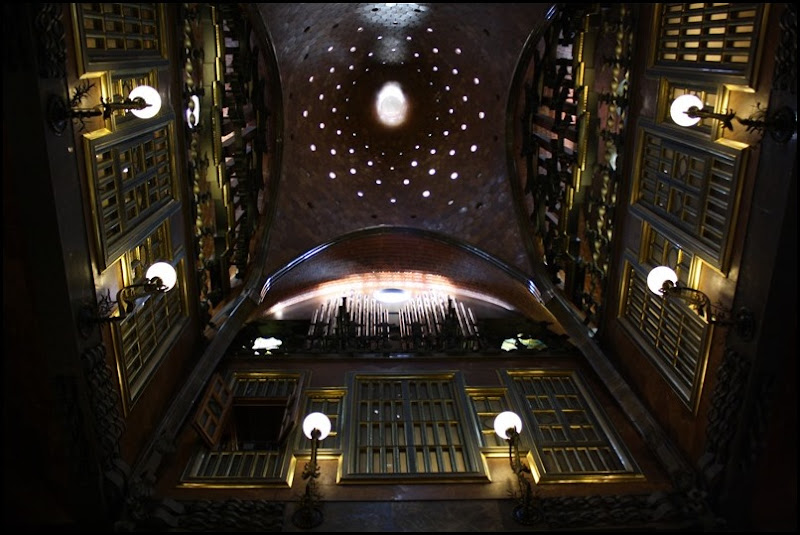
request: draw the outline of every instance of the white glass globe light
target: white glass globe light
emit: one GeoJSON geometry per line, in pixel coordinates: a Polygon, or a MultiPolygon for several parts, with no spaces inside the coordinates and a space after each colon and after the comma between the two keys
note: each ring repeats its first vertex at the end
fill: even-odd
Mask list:
{"type": "Polygon", "coordinates": [[[661,290],[666,280],[670,281],[675,285],[677,285],[678,278],[676,273],[672,269],[667,266],[659,266],[652,269],[648,275],[647,280],[647,284],[650,291],[657,295],[661,296],[662,294],[661,290]]]}
{"type": "Polygon", "coordinates": [[[522,422],[520,417],[515,413],[511,411],[506,411],[499,414],[494,421],[494,429],[497,435],[504,439],[508,439],[507,432],[509,429],[514,428],[519,433],[522,429],[522,422]]]}
{"type": "Polygon", "coordinates": [[[149,280],[158,277],[167,291],[172,289],[175,285],[177,281],[177,274],[175,268],[167,262],[156,262],[149,267],[146,273],[146,278],[149,280]]]}
{"type": "Polygon", "coordinates": [[[701,117],[691,117],[686,113],[690,108],[695,107],[699,110],[703,109],[704,105],[701,99],[695,95],[689,94],[684,94],[675,99],[670,106],[670,115],[673,121],[680,126],[687,127],[695,125],[700,121],[701,117]]]}
{"type": "Polygon", "coordinates": [[[325,439],[329,434],[331,430],[331,423],[329,418],[325,414],[318,412],[312,412],[303,420],[303,433],[307,438],[312,439],[312,433],[315,428],[320,431],[319,441],[325,439]]]}
{"type": "Polygon", "coordinates": [[[133,109],[129,110],[136,116],[143,119],[148,119],[153,117],[160,111],[162,100],[160,95],[157,90],[152,87],[145,85],[139,85],[129,92],[129,99],[134,100],[137,98],[141,98],[150,105],[140,110],[133,109]]]}

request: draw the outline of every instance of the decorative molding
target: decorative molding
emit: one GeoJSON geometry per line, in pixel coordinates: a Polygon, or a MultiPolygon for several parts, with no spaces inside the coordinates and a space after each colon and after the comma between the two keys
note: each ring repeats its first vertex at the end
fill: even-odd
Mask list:
{"type": "Polygon", "coordinates": [[[716,386],[712,395],[711,407],[708,413],[708,419],[706,449],[699,462],[701,471],[707,489],[713,490],[719,482],[719,478],[730,458],[731,453],[729,449],[733,441],[742,410],[746,384],[750,373],[751,366],[750,362],[736,351],[728,349],[725,354],[723,361],[719,369],[716,386]]]}
{"type": "Polygon", "coordinates": [[[125,506],[124,513],[118,525],[126,524],[140,526],[148,522],[154,501],[154,488],[149,482],[135,475],[128,480],[127,491],[125,497],[125,506]]]}
{"type": "Polygon", "coordinates": [[[519,86],[519,99],[522,103],[520,168],[525,174],[522,192],[527,206],[531,207],[527,223],[547,266],[548,276],[578,310],[585,325],[597,326],[600,322],[614,242],[614,222],[621,170],[624,134],[627,126],[634,14],[626,5],[590,11],[584,6],[562,5],[537,41],[537,47],[520,62],[531,74],[519,86]]]}
{"type": "Polygon", "coordinates": [[[772,410],[772,402],[775,394],[774,389],[774,376],[762,377],[758,384],[758,393],[755,397],[756,401],[749,415],[746,426],[747,434],[745,444],[745,450],[738,462],[739,469],[746,472],[750,471],[765,449],[767,432],[772,410]]]}
{"type": "Polygon", "coordinates": [[[64,4],[56,3],[45,3],[40,5],[34,21],[34,27],[38,40],[39,75],[43,78],[62,78],[66,76],[66,37],[64,25],[62,21],[64,4]]]}
{"type": "Polygon", "coordinates": [[[597,48],[605,51],[600,72],[594,78],[603,83],[595,110],[589,110],[598,117],[597,136],[602,140],[603,154],[598,156],[591,182],[586,193],[586,202],[582,208],[586,222],[586,226],[582,236],[577,237],[588,246],[588,253],[578,254],[577,261],[578,277],[572,295],[572,300],[583,313],[588,324],[598,324],[604,312],[604,305],[615,235],[614,219],[617,211],[617,195],[620,187],[625,134],[629,115],[631,56],[633,48],[633,30],[634,18],[630,8],[623,4],[603,11],[602,30],[597,40],[605,43],[597,48]]]}
{"type": "Polygon", "coordinates": [[[262,500],[245,500],[231,499],[224,501],[215,501],[205,500],[189,502],[182,502],[183,512],[177,518],[180,531],[226,532],[231,531],[267,531],[278,532],[283,531],[284,503],[270,502],[262,500]]]}
{"type": "Polygon", "coordinates": [[[85,421],[80,404],[80,394],[76,376],[60,375],[54,377],[52,385],[53,401],[56,413],[55,420],[61,423],[63,439],[55,442],[61,447],[55,446],[58,450],[57,457],[69,463],[69,480],[75,492],[82,492],[91,488],[93,475],[91,452],[91,445],[85,431],[85,421]]]}
{"type": "Polygon", "coordinates": [[[231,55],[231,65],[233,72],[224,73],[225,90],[222,94],[222,100],[228,109],[228,121],[236,131],[243,134],[235,136],[233,145],[223,150],[226,155],[233,158],[233,166],[226,171],[226,181],[231,187],[233,211],[242,213],[237,218],[228,220],[228,228],[232,235],[228,248],[230,263],[237,268],[236,278],[243,279],[250,259],[251,241],[258,219],[256,204],[258,191],[264,186],[260,175],[261,147],[254,144],[253,139],[246,139],[245,132],[254,125],[256,115],[261,109],[260,103],[253,100],[259,97],[263,99],[263,95],[253,93],[254,79],[258,77],[257,58],[251,48],[251,25],[240,7],[222,3],[220,7],[223,36],[226,41],[238,43],[239,47],[226,47],[226,53],[231,55]],[[253,106],[253,111],[249,113],[245,110],[249,104],[253,106]],[[253,154],[248,154],[247,145],[251,147],[253,154]]]}
{"type": "Polygon", "coordinates": [[[796,4],[792,3],[787,3],[779,24],[780,28],[780,43],[776,52],[776,61],[773,80],[773,90],[788,91],[793,94],[796,94],[797,75],[797,37],[796,4]]]}
{"type": "Polygon", "coordinates": [[[719,521],[708,511],[702,493],[694,491],[683,494],[654,493],[647,495],[605,495],[601,496],[545,498],[540,500],[541,523],[548,529],[577,529],[586,527],[594,529],[604,526],[610,528],[633,528],[637,527],[651,529],[655,526],[678,529],[699,528],[717,525],[719,521]]]}
{"type": "Polygon", "coordinates": [[[84,351],[81,356],[84,371],[88,387],[88,396],[94,419],[94,424],[98,439],[104,469],[110,469],[120,456],[119,440],[125,429],[125,421],[123,416],[118,391],[113,387],[115,383],[111,367],[106,360],[106,346],[101,343],[84,351]]]}
{"type": "Polygon", "coordinates": [[[146,462],[140,474],[143,479],[153,484],[157,481],[157,472],[164,458],[165,457],[174,453],[176,449],[173,437],[162,431],[153,441],[152,448],[146,462]]]}
{"type": "Polygon", "coordinates": [[[122,479],[121,485],[117,485],[119,491],[118,513],[115,518],[114,527],[116,532],[151,531],[160,531],[167,527],[174,528],[178,525],[176,515],[182,514],[183,508],[171,499],[159,497],[155,489],[156,479],[155,471],[164,454],[174,451],[169,440],[162,436],[157,440],[154,449],[156,453],[150,458],[150,462],[141,473],[130,475],[126,465],[119,459],[117,473],[122,479]]]}
{"type": "Polygon", "coordinates": [[[104,344],[101,343],[84,351],[80,356],[87,387],[87,394],[92,415],[94,430],[98,446],[98,454],[105,479],[104,494],[111,511],[119,511],[127,499],[130,469],[126,462],[121,458],[119,441],[125,429],[125,423],[118,391],[114,387],[115,382],[112,369],[106,359],[107,350],[104,344]]]}

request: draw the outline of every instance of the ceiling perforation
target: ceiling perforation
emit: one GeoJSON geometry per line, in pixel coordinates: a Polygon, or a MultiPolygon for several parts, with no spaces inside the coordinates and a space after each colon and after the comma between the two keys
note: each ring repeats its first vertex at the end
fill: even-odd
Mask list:
{"type": "Polygon", "coordinates": [[[278,208],[270,242],[272,262],[287,261],[326,240],[362,227],[408,225],[459,235],[466,241],[491,252],[517,266],[528,265],[516,226],[505,153],[498,142],[505,134],[505,100],[498,97],[507,93],[515,62],[529,33],[540,22],[544,7],[520,4],[509,28],[507,19],[503,25],[507,39],[484,49],[481,35],[495,11],[491,6],[464,4],[259,4],[272,38],[284,88],[289,88],[294,97],[284,102],[290,142],[285,143],[283,160],[293,164],[284,168],[278,208]],[[290,206],[297,189],[311,189],[316,217],[312,220],[297,220],[281,207],[290,206]],[[376,100],[379,90],[390,82],[398,83],[403,93],[384,106],[383,112],[395,116],[396,123],[381,122],[376,100]],[[487,227],[508,229],[503,238],[486,241],[487,227]],[[303,231],[304,241],[290,240],[293,226],[312,226],[303,231]],[[459,208],[473,206],[477,197],[490,209],[465,212],[459,208]],[[307,60],[298,62],[297,51],[308,52],[307,60]],[[292,30],[296,27],[312,29],[302,34],[292,30]]]}

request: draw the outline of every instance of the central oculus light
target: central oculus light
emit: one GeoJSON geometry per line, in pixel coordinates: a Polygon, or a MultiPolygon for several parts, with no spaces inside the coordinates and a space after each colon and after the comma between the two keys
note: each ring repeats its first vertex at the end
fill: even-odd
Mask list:
{"type": "Polygon", "coordinates": [[[398,288],[386,288],[376,291],[374,294],[375,299],[381,302],[388,304],[402,303],[412,297],[408,291],[398,288]]]}
{"type": "Polygon", "coordinates": [[[408,102],[402,89],[397,82],[386,82],[378,93],[375,104],[376,110],[380,121],[387,126],[393,127],[401,124],[405,121],[408,109],[408,102]]]}

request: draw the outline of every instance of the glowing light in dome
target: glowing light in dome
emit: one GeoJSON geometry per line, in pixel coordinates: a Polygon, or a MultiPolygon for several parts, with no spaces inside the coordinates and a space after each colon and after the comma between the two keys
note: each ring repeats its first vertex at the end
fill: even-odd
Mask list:
{"type": "Polygon", "coordinates": [[[405,121],[408,110],[408,102],[402,89],[398,83],[394,82],[387,82],[378,93],[375,103],[376,110],[380,121],[387,126],[395,127],[401,124],[405,121]]]}

